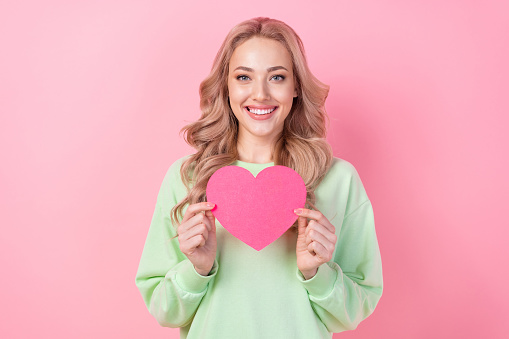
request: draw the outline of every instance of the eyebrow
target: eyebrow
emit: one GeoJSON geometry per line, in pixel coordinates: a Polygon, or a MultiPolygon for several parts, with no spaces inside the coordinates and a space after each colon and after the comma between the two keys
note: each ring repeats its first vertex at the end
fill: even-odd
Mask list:
{"type": "MultiPolygon", "coordinates": [[[[267,70],[267,72],[272,72],[281,69],[288,71],[285,67],[281,66],[272,66],[274,67],[269,67],[267,70]]],[[[239,70],[243,70],[247,72],[254,72],[254,69],[247,67],[243,66],[239,66],[233,71],[239,70]]]]}

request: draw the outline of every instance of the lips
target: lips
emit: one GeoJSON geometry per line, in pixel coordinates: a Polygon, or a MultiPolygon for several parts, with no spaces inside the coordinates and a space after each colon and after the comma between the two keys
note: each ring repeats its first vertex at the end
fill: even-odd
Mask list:
{"type": "Polygon", "coordinates": [[[249,112],[260,115],[272,113],[278,106],[271,105],[273,106],[265,105],[254,105],[252,106],[246,106],[246,108],[249,112]]]}
{"type": "Polygon", "coordinates": [[[252,119],[257,120],[265,120],[270,118],[275,114],[273,114],[278,108],[278,106],[268,105],[252,105],[248,106],[245,106],[244,109],[252,119]]]}

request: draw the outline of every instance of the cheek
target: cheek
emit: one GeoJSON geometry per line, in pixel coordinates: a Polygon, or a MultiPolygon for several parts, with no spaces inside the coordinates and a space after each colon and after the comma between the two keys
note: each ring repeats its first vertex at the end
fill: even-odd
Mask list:
{"type": "Polygon", "coordinates": [[[294,90],[293,86],[283,86],[285,87],[281,87],[274,89],[273,94],[274,98],[277,98],[278,101],[282,103],[292,103],[293,101],[294,94],[294,90]]]}
{"type": "Polygon", "coordinates": [[[233,101],[237,102],[245,100],[245,96],[246,97],[248,93],[246,89],[239,86],[229,86],[228,88],[230,100],[231,102],[233,101]]]}

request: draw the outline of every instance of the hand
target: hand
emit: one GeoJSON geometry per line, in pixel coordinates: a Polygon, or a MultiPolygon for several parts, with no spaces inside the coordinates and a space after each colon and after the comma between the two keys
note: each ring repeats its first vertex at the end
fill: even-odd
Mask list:
{"type": "Polygon", "coordinates": [[[335,227],[321,212],[302,208],[294,211],[298,216],[298,237],[296,247],[297,264],[298,268],[306,280],[311,279],[316,273],[319,266],[331,260],[335,247],[337,239],[335,232],[335,227]],[[311,219],[308,223],[308,218],[311,219]]]}
{"type": "Polygon", "coordinates": [[[198,273],[205,276],[209,274],[212,268],[216,256],[217,244],[216,235],[215,218],[211,211],[215,205],[211,203],[204,202],[190,205],[186,211],[182,221],[177,230],[180,249],[192,263],[198,273]]]}

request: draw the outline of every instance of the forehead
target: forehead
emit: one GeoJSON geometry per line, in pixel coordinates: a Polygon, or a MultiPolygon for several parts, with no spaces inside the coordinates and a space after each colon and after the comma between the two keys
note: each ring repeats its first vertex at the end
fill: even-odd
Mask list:
{"type": "Polygon", "coordinates": [[[292,70],[292,62],[290,54],[284,46],[284,45],[277,41],[272,39],[254,37],[244,42],[235,49],[230,60],[229,67],[230,71],[232,71],[237,67],[242,66],[252,68],[256,71],[266,71],[267,68],[275,66],[283,66],[290,71],[292,70]]]}

